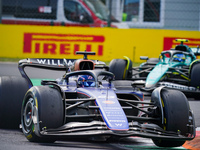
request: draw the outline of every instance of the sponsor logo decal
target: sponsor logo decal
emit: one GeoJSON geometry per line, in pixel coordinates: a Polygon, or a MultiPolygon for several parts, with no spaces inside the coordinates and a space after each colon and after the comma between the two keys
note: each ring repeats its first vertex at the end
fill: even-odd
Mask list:
{"type": "Polygon", "coordinates": [[[103,56],[103,52],[104,48],[103,46],[105,39],[105,37],[101,35],[91,35],[71,34],[58,34],[38,33],[24,33],[24,42],[23,53],[38,54],[42,54],[61,55],[75,55],[76,51],[84,51],[82,50],[91,51],[95,51],[97,56],[103,56]]]}
{"type": "Polygon", "coordinates": [[[109,120],[109,122],[120,122],[125,123],[127,121],[125,120],[109,120]]]}
{"type": "Polygon", "coordinates": [[[61,60],[47,59],[37,59],[37,62],[40,64],[45,64],[59,66],[64,66],[63,61],[61,64],[61,60]]]}
{"type": "Polygon", "coordinates": [[[117,126],[122,126],[122,124],[116,123],[114,124],[117,126]]]}
{"type": "Polygon", "coordinates": [[[30,63],[33,63],[45,65],[60,66],[64,66],[65,63],[68,67],[69,66],[73,65],[73,64],[75,60],[76,59],[41,59],[37,58],[39,59],[30,59],[30,63]]]}
{"type": "Polygon", "coordinates": [[[170,88],[171,88],[182,90],[191,91],[195,91],[198,90],[194,87],[190,87],[186,86],[173,83],[164,82],[160,82],[159,84],[160,86],[164,86],[170,88]]]}
{"type": "Polygon", "coordinates": [[[115,96],[111,96],[101,95],[97,97],[99,98],[103,98],[106,99],[104,98],[113,99],[115,98],[115,96]]]}
{"type": "Polygon", "coordinates": [[[41,13],[52,13],[52,7],[50,6],[39,6],[38,8],[38,12],[41,13]]]}
{"type": "Polygon", "coordinates": [[[106,100],[104,101],[103,102],[103,103],[108,104],[114,104],[115,102],[110,100],[106,100]]]}

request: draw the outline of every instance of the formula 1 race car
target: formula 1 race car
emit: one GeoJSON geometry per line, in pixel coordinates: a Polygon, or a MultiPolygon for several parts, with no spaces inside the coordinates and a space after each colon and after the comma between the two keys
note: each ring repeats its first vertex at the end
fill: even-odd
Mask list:
{"type": "MultiPolygon", "coordinates": [[[[20,117],[22,130],[26,138],[32,142],[53,142],[60,139],[67,138],[83,138],[102,139],[106,140],[114,138],[120,138],[132,136],[138,136],[152,139],[155,145],[163,147],[174,147],[183,145],[186,140],[192,140],[195,136],[195,127],[194,118],[187,99],[183,93],[179,91],[170,90],[163,87],[156,88],[152,93],[151,100],[145,100],[142,91],[133,90],[130,80],[115,80],[115,75],[111,72],[107,71],[108,67],[102,62],[87,59],[87,55],[95,53],[85,52],[78,52],[78,54],[84,54],[84,59],[76,59],[71,63],[66,59],[49,59],[49,61],[42,61],[38,59],[27,59],[19,61],[19,69],[23,78],[19,78],[1,77],[0,88],[0,102],[1,106],[0,126],[19,123],[17,119],[13,120],[11,115],[18,113],[18,109],[21,109],[20,117]],[[54,80],[42,80],[40,86],[33,85],[32,80],[26,75],[25,68],[26,66],[55,70],[66,70],[66,72],[61,78],[54,80]],[[14,105],[20,102],[22,106],[14,105]],[[23,99],[23,94],[25,95],[23,99]]],[[[110,69],[113,70],[112,66],[110,69]]]]}
{"type": "MultiPolygon", "coordinates": [[[[195,55],[199,55],[199,47],[193,50],[188,46],[183,44],[183,42],[187,42],[189,40],[181,39],[176,40],[182,43],[176,46],[175,49],[168,50],[161,52],[159,58],[157,58],[139,57],[143,60],[148,60],[144,63],[143,63],[138,67],[134,67],[132,68],[129,64],[129,69],[126,69],[127,66],[122,67],[125,71],[129,73],[129,76],[120,77],[120,79],[128,79],[133,81],[132,85],[136,87],[140,87],[140,88],[144,93],[149,94],[156,88],[162,86],[172,89],[176,89],[183,92],[189,96],[193,96],[194,98],[200,94],[200,76],[199,78],[200,70],[200,60],[196,59],[195,55]]],[[[122,64],[128,60],[118,60],[118,62],[122,64]]]]}

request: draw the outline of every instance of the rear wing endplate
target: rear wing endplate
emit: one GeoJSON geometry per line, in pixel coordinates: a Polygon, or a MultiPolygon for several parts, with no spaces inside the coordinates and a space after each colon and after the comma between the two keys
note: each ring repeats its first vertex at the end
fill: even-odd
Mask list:
{"type": "Polygon", "coordinates": [[[33,58],[28,58],[26,59],[20,60],[18,64],[18,67],[20,72],[22,76],[22,77],[26,78],[29,83],[29,87],[32,87],[33,85],[30,79],[26,73],[24,69],[24,68],[28,66],[29,67],[39,68],[44,69],[65,71],[67,72],[69,68],[69,66],[73,65],[73,64],[76,59],[55,59],[33,58]]]}

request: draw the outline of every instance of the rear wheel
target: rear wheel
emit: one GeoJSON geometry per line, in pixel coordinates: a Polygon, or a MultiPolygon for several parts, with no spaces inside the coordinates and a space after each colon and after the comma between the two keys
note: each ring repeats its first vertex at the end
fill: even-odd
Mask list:
{"type": "Polygon", "coordinates": [[[15,128],[15,129],[19,128],[20,123],[21,105],[25,94],[28,90],[29,88],[28,83],[25,78],[21,77],[13,76],[4,76],[0,77],[0,127],[3,128],[15,128]]]}
{"type": "Polygon", "coordinates": [[[27,139],[32,142],[53,142],[56,140],[55,139],[43,137],[39,135],[38,135],[40,130],[41,131],[45,129],[57,128],[63,125],[64,113],[64,108],[62,100],[61,95],[56,89],[48,87],[49,86],[40,86],[36,87],[32,87],[27,93],[24,98],[22,107],[21,118],[22,130],[27,139]],[[39,124],[39,126],[35,126],[39,124]]]}
{"type": "MultiPolygon", "coordinates": [[[[190,82],[190,85],[196,88],[200,89],[200,76],[199,78],[200,72],[200,63],[197,63],[196,65],[195,63],[191,70],[190,75],[190,80],[191,78],[190,82]]],[[[195,99],[199,99],[200,98],[200,94],[199,93],[197,94],[192,94],[192,95],[195,99]]]]}
{"type": "Polygon", "coordinates": [[[127,60],[121,59],[114,59],[110,62],[109,67],[109,71],[113,73],[115,75],[115,79],[118,80],[120,80],[130,78],[132,77],[132,64],[131,60],[130,62],[127,70],[126,66],[127,68],[127,60]]]}
{"type": "MultiPolygon", "coordinates": [[[[163,89],[161,93],[161,96],[164,114],[164,124],[161,126],[164,130],[169,131],[180,132],[182,136],[183,135],[187,136],[188,130],[187,123],[188,125],[189,115],[189,109],[190,111],[189,105],[187,99],[183,93],[179,91],[173,90],[163,89]]],[[[186,142],[184,141],[165,140],[153,140],[154,144],[161,147],[177,147],[182,145],[186,142]]]]}
{"type": "Polygon", "coordinates": [[[199,78],[200,72],[200,63],[196,64],[195,63],[191,70],[190,77],[191,78],[190,85],[194,87],[200,88],[200,76],[199,78]]]}

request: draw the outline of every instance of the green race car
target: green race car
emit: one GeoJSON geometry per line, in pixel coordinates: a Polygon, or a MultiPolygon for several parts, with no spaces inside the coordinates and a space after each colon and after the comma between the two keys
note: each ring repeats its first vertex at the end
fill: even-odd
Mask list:
{"type": "Polygon", "coordinates": [[[176,41],[182,42],[173,49],[161,52],[159,58],[139,57],[143,60],[148,60],[144,63],[143,63],[138,67],[133,67],[132,69],[132,64],[129,58],[118,60],[115,59],[115,64],[111,62],[109,67],[111,72],[115,74],[117,79],[128,79],[133,81],[132,86],[135,87],[139,87],[144,93],[149,94],[157,87],[162,86],[172,89],[177,89],[187,94],[191,95],[195,97],[200,93],[199,89],[200,83],[200,76],[199,78],[200,70],[200,60],[196,59],[196,57],[199,53],[199,47],[192,49],[188,46],[183,43],[189,40],[181,39],[177,39],[176,41]],[[124,72],[122,77],[118,72],[113,71],[114,65],[118,66],[122,65],[124,62],[124,72]],[[118,61],[118,65],[116,63],[118,61]]]}

